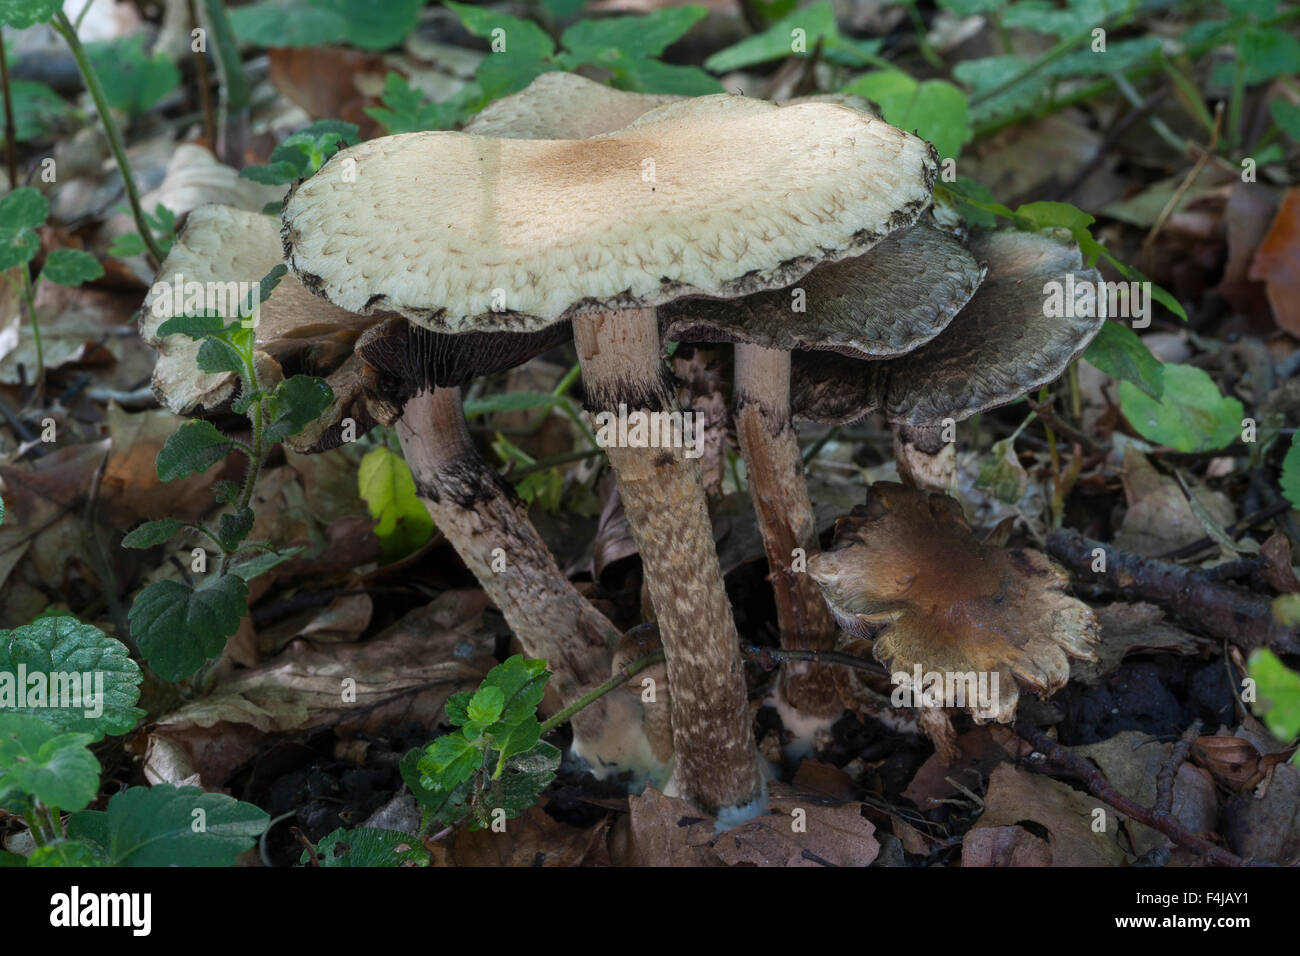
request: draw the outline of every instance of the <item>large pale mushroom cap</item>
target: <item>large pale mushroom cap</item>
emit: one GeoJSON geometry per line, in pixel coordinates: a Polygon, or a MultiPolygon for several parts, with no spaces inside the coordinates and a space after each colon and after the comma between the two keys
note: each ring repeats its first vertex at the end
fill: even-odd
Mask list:
{"type": "Polygon", "coordinates": [[[1049,283],[1081,285],[1101,280],[1096,269],[1084,268],[1076,245],[1057,236],[1010,230],[985,234],[971,241],[971,250],[988,272],[976,293],[938,336],[900,357],[882,361],[861,361],[838,355],[797,352],[792,363],[791,403],[796,417],[829,423],[850,422],[878,408],[889,421],[908,425],[933,425],[949,417],[958,421],[982,411],[1004,405],[1059,377],[1100,331],[1106,314],[1063,316],[1045,314],[1049,283]]]}
{"type": "Polygon", "coordinates": [[[808,559],[808,568],[840,624],[851,633],[865,635],[868,625],[887,625],[876,637],[873,654],[889,664],[892,673],[912,675],[918,664],[922,673],[998,675],[997,698],[975,712],[977,717],[1008,721],[1014,717],[1019,683],[1046,697],[1062,687],[1069,678],[1068,657],[1094,659],[1091,647],[1099,635],[1095,616],[1087,605],[1065,593],[1067,577],[1039,551],[1009,551],[979,543],[953,499],[894,483],[880,482],[869,487],[867,504],[837,520],[832,548],[808,559]]]}
{"type": "Polygon", "coordinates": [[[681,100],[680,96],[668,94],[643,94],[617,90],[572,73],[548,72],[538,77],[525,89],[492,102],[466,124],[462,132],[476,135],[515,139],[583,139],[620,129],[654,108],[681,100]]]}
{"type": "Polygon", "coordinates": [[[585,140],[509,140],[446,132],[406,134],[374,140],[339,152],[285,201],[283,237],[287,261],[308,288],[351,312],[392,309],[433,330],[452,332],[482,329],[533,330],[587,311],[658,305],[686,295],[732,296],[787,285],[818,264],[861,253],[889,233],[913,222],[928,205],[936,164],[932,149],[920,139],[849,108],[815,102],[784,107],[723,93],[658,107],[616,133],[585,140]]]}
{"type": "Polygon", "coordinates": [[[765,291],[734,300],[689,299],[676,301],[660,310],[666,339],[693,342],[743,342],[777,349],[830,350],[861,358],[896,356],[911,351],[939,334],[968,302],[984,276],[984,270],[956,237],[923,221],[891,234],[864,255],[817,267],[789,288],[765,291]]]}

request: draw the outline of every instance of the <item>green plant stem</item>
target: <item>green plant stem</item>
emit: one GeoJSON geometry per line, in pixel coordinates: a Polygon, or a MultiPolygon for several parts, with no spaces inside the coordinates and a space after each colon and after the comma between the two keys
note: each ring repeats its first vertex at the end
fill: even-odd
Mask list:
{"type": "Polygon", "coordinates": [[[508,478],[520,478],[558,466],[583,460],[603,454],[603,450],[598,447],[578,450],[538,460],[510,472],[508,478]]]}
{"type": "Polygon", "coordinates": [[[5,142],[6,164],[8,169],[10,189],[18,189],[18,179],[16,149],[16,124],[13,111],[11,87],[6,56],[4,48],[4,31],[0,27],[0,85],[3,89],[3,97],[5,128],[5,142]]]}
{"type": "Polygon", "coordinates": [[[578,712],[604,695],[617,688],[641,671],[653,665],[664,661],[664,654],[662,650],[649,653],[631,661],[622,668],[612,677],[542,723],[540,732],[543,736],[569,720],[578,712]]]}
{"type": "Polygon", "coordinates": [[[1228,119],[1228,141],[1231,147],[1235,148],[1240,145],[1241,137],[1241,116],[1244,102],[1245,80],[1245,67],[1240,54],[1240,32],[1235,44],[1238,54],[1235,59],[1233,79],[1229,102],[1228,119]]]}
{"type": "Polygon", "coordinates": [[[256,402],[256,412],[250,417],[253,429],[252,453],[249,466],[237,505],[236,510],[243,510],[249,506],[265,455],[263,436],[265,421],[265,407],[263,398],[256,402]]]}
{"type": "Polygon", "coordinates": [[[147,222],[123,142],[100,81],[73,26],[62,11],[57,11],[51,25],[63,38],[71,51],[98,112],[101,123],[118,166],[123,182],[129,205],[138,230],[155,264],[160,265],[165,257],[147,222]]]}
{"type": "Polygon", "coordinates": [[[22,815],[32,836],[34,842],[37,847],[41,847],[45,846],[47,841],[45,837],[43,824],[35,811],[27,811],[22,815]]]}
{"type": "Polygon", "coordinates": [[[43,359],[43,346],[35,300],[35,283],[31,280],[28,263],[20,266],[22,294],[30,316],[32,331],[36,354],[35,385],[34,395],[38,400],[43,391],[45,376],[45,369],[43,359]]]}
{"type": "Polygon", "coordinates": [[[205,19],[210,33],[221,91],[221,112],[219,133],[220,149],[224,161],[237,168],[243,165],[244,137],[242,127],[242,116],[248,108],[250,100],[248,83],[244,73],[237,42],[222,0],[203,0],[205,19]]]}

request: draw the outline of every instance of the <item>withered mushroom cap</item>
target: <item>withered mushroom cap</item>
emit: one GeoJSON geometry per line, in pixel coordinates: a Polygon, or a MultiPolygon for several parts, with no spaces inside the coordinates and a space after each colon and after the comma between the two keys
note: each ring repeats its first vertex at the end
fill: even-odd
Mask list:
{"type": "Polygon", "coordinates": [[[808,558],[808,569],[844,630],[862,637],[875,625],[886,625],[875,638],[874,656],[888,663],[893,673],[911,675],[918,665],[923,673],[998,675],[997,697],[975,717],[1005,722],[1014,718],[1020,683],[1046,697],[1062,687],[1069,678],[1068,657],[1094,660],[1091,648],[1099,633],[1092,609],[1065,592],[1068,578],[1039,551],[998,549],[977,541],[954,499],[894,483],[878,482],[869,487],[866,505],[837,520],[831,549],[808,558]]]}
{"type": "MultiPolygon", "coordinates": [[[[206,205],[193,210],[159,270],[155,286],[146,297],[140,320],[140,336],[160,353],[153,374],[153,389],[165,406],[178,414],[216,407],[231,399],[238,378],[232,373],[204,373],[196,367],[200,344],[184,335],[158,336],[157,329],[167,320],[185,312],[185,297],[171,294],[171,287],[179,283],[258,283],[282,260],[276,219],[224,205],[206,205]],[[169,287],[167,296],[159,294],[159,283],[169,287]]],[[[357,334],[375,320],[352,315],[318,300],[291,276],[285,276],[260,310],[256,334],[257,351],[281,363],[308,352],[326,363],[343,360],[357,334]]],[[[240,303],[230,300],[227,307],[234,309],[240,303]]]]}
{"type": "Polygon", "coordinates": [[[528,331],[584,313],[660,305],[689,294],[731,296],[789,284],[817,264],[855,254],[916,219],[927,205],[937,164],[930,146],[918,138],[849,108],[815,102],[784,107],[724,93],[660,106],[617,132],[586,140],[515,140],[442,132],[405,134],[377,139],[340,151],[286,199],[282,233],[287,261],[308,288],[351,312],[391,309],[430,329],[451,332],[494,329],[528,331]]]}
{"type": "Polygon", "coordinates": [[[955,236],[924,221],[889,235],[863,255],[817,267],[789,288],[765,291],[737,300],[688,299],[675,302],[659,310],[667,339],[694,342],[740,342],[787,350],[833,351],[860,358],[897,356],[913,350],[938,335],[971,298],[983,278],[985,270],[955,236]],[[794,295],[800,290],[804,298],[804,311],[794,311],[794,295]]]}
{"type": "Polygon", "coordinates": [[[1009,230],[985,234],[972,240],[971,251],[988,269],[982,285],[946,328],[929,342],[897,358],[881,361],[858,361],[847,357],[800,352],[793,359],[791,399],[795,416],[827,423],[850,422],[878,408],[890,422],[908,425],[933,425],[948,417],[959,420],[1009,402],[1058,377],[1100,331],[1106,315],[1058,317],[1044,315],[1045,289],[1048,282],[1096,282],[1101,278],[1096,269],[1084,268],[1078,248],[1061,236],[1009,230]]]}

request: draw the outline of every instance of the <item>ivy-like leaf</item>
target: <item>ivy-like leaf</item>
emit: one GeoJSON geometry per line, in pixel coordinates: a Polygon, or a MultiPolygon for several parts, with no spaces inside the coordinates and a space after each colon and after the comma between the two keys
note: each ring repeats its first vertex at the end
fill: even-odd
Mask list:
{"type": "Polygon", "coordinates": [[[90,733],[62,733],[39,718],[22,714],[0,714],[0,806],[16,795],[34,798],[49,806],[70,810],[81,810],[93,800],[98,789],[100,765],[87,746],[96,738],[90,733]]]}
{"type": "Polygon", "coordinates": [[[45,221],[49,213],[48,202],[42,194],[30,187],[21,187],[0,198],[0,273],[28,262],[39,252],[41,243],[36,231],[45,221]]]}
{"type": "Polygon", "coordinates": [[[56,284],[66,286],[76,286],[100,278],[104,273],[103,267],[95,257],[84,251],[64,248],[51,251],[47,258],[40,277],[56,284]]]}
{"type": "Polygon", "coordinates": [[[202,473],[214,464],[222,460],[234,447],[233,443],[223,435],[209,421],[196,419],[186,423],[170,435],[156,456],[156,470],[158,478],[163,481],[171,481],[202,473]]]}
{"type": "Polygon", "coordinates": [[[152,787],[132,787],[111,797],[106,811],[82,811],[69,817],[68,836],[94,845],[112,866],[232,866],[238,856],[250,848],[269,823],[269,816],[259,808],[220,793],[206,793],[194,786],[159,785],[152,787]]]}
{"type": "Polygon", "coordinates": [[[62,7],[62,0],[0,0],[0,24],[22,30],[35,24],[48,22],[62,7]]]}
{"type": "Polygon", "coordinates": [[[1158,402],[1127,381],[1121,381],[1119,390],[1121,409],[1129,422],[1144,438],[1183,452],[1209,451],[1224,448],[1239,437],[1244,410],[1238,399],[1223,396],[1206,371],[1191,365],[1165,364],[1163,368],[1164,393],[1158,402]]]}
{"type": "Polygon", "coordinates": [[[130,609],[128,617],[133,637],[152,669],[165,680],[178,681],[193,674],[205,661],[220,655],[228,638],[238,630],[239,622],[247,611],[246,601],[247,585],[239,575],[228,573],[211,577],[196,589],[171,580],[155,582],[139,593],[130,609]]]}
{"type": "Polygon", "coordinates": [[[87,733],[97,740],[106,735],[124,734],[132,730],[145,712],[136,706],[142,674],[124,644],[70,615],[42,617],[12,630],[0,631],[0,714],[13,713],[35,716],[59,731],[87,733]],[[19,673],[26,676],[26,692],[19,694],[19,673]],[[46,692],[34,694],[33,678],[46,692]]]}
{"type": "Polygon", "coordinates": [[[1163,392],[1163,366],[1147,348],[1138,335],[1127,326],[1117,322],[1108,321],[1104,323],[1098,335],[1088,347],[1083,356],[1089,363],[1116,380],[1129,382],[1153,399],[1159,400],[1163,392]]]}
{"type": "Polygon", "coordinates": [[[1280,484],[1283,495],[1295,508],[1300,508],[1300,431],[1293,435],[1291,446],[1283,459],[1280,484]]]}
{"type": "Polygon", "coordinates": [[[255,517],[253,510],[247,507],[235,512],[222,514],[219,519],[218,528],[218,535],[224,547],[231,551],[235,551],[251,531],[255,517]]]}

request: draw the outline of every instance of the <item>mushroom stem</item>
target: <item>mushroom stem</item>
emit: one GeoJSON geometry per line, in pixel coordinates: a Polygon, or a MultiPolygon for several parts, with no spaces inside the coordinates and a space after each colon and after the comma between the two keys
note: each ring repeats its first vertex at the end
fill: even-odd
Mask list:
{"type": "MultiPolygon", "coordinates": [[[[818,549],[815,521],[796,432],[790,417],[790,352],[739,342],[735,347],[735,422],[740,449],[746,464],[749,487],[764,542],[777,609],[782,648],[828,650],[834,647],[836,631],[834,620],[816,582],[806,572],[806,556],[818,549]]],[[[816,718],[837,717],[843,708],[836,686],[833,667],[807,662],[782,668],[781,696],[803,716],[816,718]]]]}
{"type": "MultiPolygon", "coordinates": [[[[628,522],[639,551],[665,651],[671,699],[674,746],[674,779],[681,795],[708,813],[749,803],[761,794],[762,785],[737,634],[715,548],[697,461],[688,458],[680,442],[670,442],[672,447],[636,447],[616,441],[603,443],[618,482],[628,522]]],[[[679,411],[662,362],[656,312],[648,307],[578,316],[573,322],[589,412],[625,413],[630,427],[635,415],[650,426],[649,435],[660,436],[661,414],[679,411]]]]}
{"type": "MultiPolygon", "coordinates": [[[[439,530],[446,536],[519,640],[527,656],[547,659],[558,698],[566,706],[608,678],[611,655],[621,636],[617,628],[580,595],[559,568],[516,495],[477,452],[465,423],[458,389],[437,387],[419,392],[407,401],[396,427],[418,493],[439,530]]],[[[574,719],[575,749],[596,766],[624,752],[620,745],[611,750],[610,732],[640,735],[639,715],[617,694],[581,711],[574,719]],[[599,762],[583,751],[582,739],[597,751],[599,762]]]]}
{"type": "Polygon", "coordinates": [[[947,494],[954,489],[956,469],[955,443],[944,440],[944,425],[913,426],[901,424],[896,426],[894,433],[894,447],[896,463],[903,483],[923,490],[947,494]]]}

